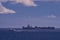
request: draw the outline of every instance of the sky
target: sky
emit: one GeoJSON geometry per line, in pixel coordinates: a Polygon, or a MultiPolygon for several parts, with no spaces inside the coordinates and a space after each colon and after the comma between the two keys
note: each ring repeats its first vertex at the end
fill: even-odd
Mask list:
{"type": "Polygon", "coordinates": [[[23,26],[27,26],[29,24],[32,26],[47,27],[48,27],[48,26],[60,28],[60,0],[0,0],[0,28],[19,28],[23,26]]]}

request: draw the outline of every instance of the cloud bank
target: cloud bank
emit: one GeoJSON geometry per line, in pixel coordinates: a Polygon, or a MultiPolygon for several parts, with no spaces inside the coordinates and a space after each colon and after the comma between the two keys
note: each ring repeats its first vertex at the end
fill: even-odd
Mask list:
{"type": "Polygon", "coordinates": [[[5,8],[0,2],[0,14],[6,14],[13,13],[17,13],[13,10],[5,8]]]}
{"type": "Polygon", "coordinates": [[[27,6],[37,6],[37,4],[34,4],[36,3],[32,0],[15,0],[15,3],[21,3],[27,6]]]}
{"type": "Polygon", "coordinates": [[[27,6],[37,6],[34,1],[35,0],[0,0],[0,2],[5,2],[12,1],[16,3],[21,3],[27,6]]]}
{"type": "Polygon", "coordinates": [[[36,4],[35,3],[33,0],[0,0],[0,14],[6,14],[13,13],[17,13],[13,10],[5,8],[2,4],[2,2],[6,2],[10,1],[15,3],[16,4],[21,3],[27,6],[34,6],[34,7],[38,5],[36,4]]]}

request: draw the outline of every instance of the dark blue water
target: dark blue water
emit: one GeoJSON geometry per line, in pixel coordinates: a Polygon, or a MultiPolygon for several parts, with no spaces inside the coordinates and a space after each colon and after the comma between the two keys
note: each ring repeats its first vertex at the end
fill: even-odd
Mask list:
{"type": "Polygon", "coordinates": [[[60,32],[41,32],[43,31],[39,32],[41,31],[31,32],[18,32],[6,31],[0,31],[0,40],[60,40],[60,32]]]}

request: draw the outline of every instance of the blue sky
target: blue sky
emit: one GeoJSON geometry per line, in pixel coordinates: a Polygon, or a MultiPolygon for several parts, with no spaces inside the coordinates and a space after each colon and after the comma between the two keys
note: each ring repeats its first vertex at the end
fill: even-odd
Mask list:
{"type": "Polygon", "coordinates": [[[10,14],[6,13],[8,14],[4,13],[1,13],[0,16],[0,28],[5,28],[8,27],[6,28],[16,27],[14,28],[18,27],[16,28],[23,26],[25,26],[29,24],[33,26],[42,26],[40,27],[47,26],[51,26],[60,27],[60,2],[55,2],[57,1],[53,2],[55,1],[48,1],[50,2],[44,1],[36,1],[34,2],[38,5],[36,6],[27,6],[20,3],[16,4],[10,2],[6,2],[4,3],[3,1],[2,5],[7,8],[15,11],[15,14],[14,12],[10,14]],[[13,15],[13,13],[14,13],[14,14],[13,15]]]}

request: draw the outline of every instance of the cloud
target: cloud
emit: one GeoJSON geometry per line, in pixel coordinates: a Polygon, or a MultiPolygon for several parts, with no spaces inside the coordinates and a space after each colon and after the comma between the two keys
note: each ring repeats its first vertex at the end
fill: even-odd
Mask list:
{"type": "Polygon", "coordinates": [[[34,4],[36,3],[32,0],[0,0],[0,14],[4,14],[13,13],[17,13],[13,10],[5,8],[2,4],[2,2],[6,2],[10,1],[16,4],[21,3],[27,6],[37,6],[37,4],[34,4]]]}
{"type": "Polygon", "coordinates": [[[17,13],[13,10],[5,8],[0,2],[0,14],[6,14],[13,13],[17,13]]]}
{"type": "Polygon", "coordinates": [[[32,0],[12,0],[16,3],[21,3],[27,6],[37,6],[37,4],[34,4],[36,3],[32,0]]]}
{"type": "Polygon", "coordinates": [[[47,16],[49,17],[47,18],[56,18],[56,16],[52,14],[47,16]]]}
{"type": "Polygon", "coordinates": [[[0,0],[0,2],[5,2],[12,1],[16,4],[17,3],[21,3],[27,6],[37,6],[37,4],[34,4],[36,3],[32,0],[0,0]]]}

